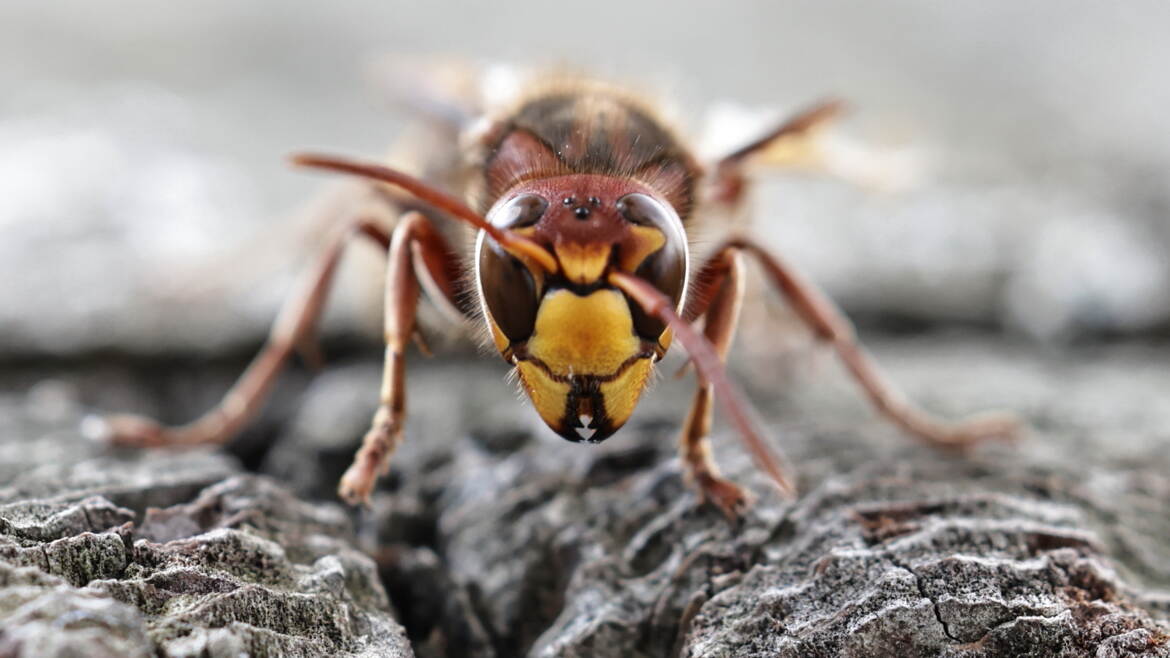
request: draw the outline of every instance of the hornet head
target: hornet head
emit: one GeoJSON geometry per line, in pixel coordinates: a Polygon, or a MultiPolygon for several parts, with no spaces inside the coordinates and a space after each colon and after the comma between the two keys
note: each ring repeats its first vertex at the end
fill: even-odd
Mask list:
{"type": "Polygon", "coordinates": [[[502,246],[481,230],[476,247],[476,278],[484,315],[496,346],[504,358],[516,366],[520,381],[542,419],[556,432],[568,440],[598,442],[610,436],[628,420],[650,378],[652,367],[670,345],[671,335],[663,321],[649,315],[606,281],[606,275],[614,269],[638,275],[667,295],[680,308],[687,286],[688,250],[681,220],[669,203],[646,186],[630,179],[590,174],[571,174],[522,182],[505,194],[489,211],[486,219],[494,226],[526,237],[548,250],[558,262],[555,273],[502,246]]]}

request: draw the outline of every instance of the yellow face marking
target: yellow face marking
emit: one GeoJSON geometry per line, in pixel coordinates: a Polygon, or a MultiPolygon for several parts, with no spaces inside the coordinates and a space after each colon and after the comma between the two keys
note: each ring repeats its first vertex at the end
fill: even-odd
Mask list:
{"type": "Polygon", "coordinates": [[[565,410],[566,400],[570,390],[570,384],[553,379],[542,369],[533,363],[521,361],[517,365],[518,371],[523,388],[530,398],[538,414],[550,427],[557,431],[561,430],[565,410]]]}
{"type": "Polygon", "coordinates": [[[601,289],[584,297],[567,290],[556,290],[545,295],[537,314],[534,333],[523,349],[529,356],[517,362],[517,370],[524,388],[541,418],[555,431],[574,440],[591,440],[600,428],[606,437],[630,417],[654,367],[642,341],[635,333],[627,299],[616,290],[601,289]]]}
{"type": "Polygon", "coordinates": [[[612,381],[602,383],[600,387],[606,407],[606,413],[613,426],[617,427],[623,425],[632,414],[649,378],[652,368],[652,364],[649,358],[639,359],[612,381]]]}
{"type": "Polygon", "coordinates": [[[669,348],[672,343],[673,337],[673,330],[668,326],[659,337],[658,342],[661,353],[664,354],[669,348]]]}
{"type": "Polygon", "coordinates": [[[493,342],[498,351],[502,354],[510,347],[510,341],[495,322],[485,310],[485,315],[487,319],[493,342]]]}
{"type": "Polygon", "coordinates": [[[614,290],[602,289],[583,297],[568,290],[556,290],[546,295],[537,313],[534,332],[528,343],[528,352],[548,366],[554,373],[564,376],[576,374],[608,375],[614,373],[627,360],[641,351],[641,341],[635,336],[628,304],[624,296],[614,290]]]}
{"type": "Polygon", "coordinates": [[[565,243],[556,245],[554,249],[563,273],[570,281],[580,284],[590,284],[599,279],[609,261],[609,256],[612,249],[611,245],[602,243],[581,244],[577,243],[565,243]]]}
{"type": "MultiPolygon", "coordinates": [[[[516,257],[525,265],[534,280],[537,291],[544,286],[545,270],[539,263],[521,255],[512,254],[516,257]]],[[[532,226],[510,229],[512,232],[529,239],[535,239],[536,235],[536,228],[532,226]]]]}
{"type": "Polygon", "coordinates": [[[635,225],[630,227],[631,232],[634,238],[633,243],[633,248],[627,249],[621,254],[620,265],[621,269],[628,272],[634,272],[647,257],[664,246],[666,242],[666,236],[659,230],[652,227],[635,225]]]}

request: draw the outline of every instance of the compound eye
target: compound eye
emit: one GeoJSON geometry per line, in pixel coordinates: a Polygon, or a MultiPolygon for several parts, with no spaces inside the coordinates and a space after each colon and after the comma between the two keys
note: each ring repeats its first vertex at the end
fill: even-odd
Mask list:
{"type": "MultiPolygon", "coordinates": [[[[681,221],[676,213],[670,207],[647,195],[639,193],[631,193],[618,200],[617,208],[624,218],[636,225],[656,229],[664,239],[663,245],[652,253],[637,267],[635,274],[653,285],[670,298],[677,308],[683,296],[688,263],[687,244],[681,221]]],[[[636,331],[643,339],[657,341],[666,328],[665,323],[645,313],[637,304],[631,303],[630,307],[636,331]]]]}
{"type": "MultiPolygon", "coordinates": [[[[483,234],[478,253],[478,274],[480,289],[491,318],[510,341],[520,342],[528,339],[533,332],[539,299],[536,283],[532,274],[522,262],[507,252],[490,236],[483,234]]],[[[493,224],[502,228],[515,229],[534,225],[543,215],[549,203],[538,195],[527,194],[516,197],[494,211],[490,219],[493,224]]]]}
{"type": "Polygon", "coordinates": [[[548,206],[548,201],[539,195],[531,194],[523,194],[513,198],[492,213],[490,219],[491,223],[501,228],[507,228],[511,229],[522,228],[534,225],[544,214],[548,206]]]}

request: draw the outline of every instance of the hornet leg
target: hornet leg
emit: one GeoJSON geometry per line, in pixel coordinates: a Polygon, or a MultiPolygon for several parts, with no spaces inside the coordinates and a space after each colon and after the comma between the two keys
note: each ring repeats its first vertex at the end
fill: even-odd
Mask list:
{"type": "MultiPolygon", "coordinates": [[[[734,483],[722,477],[712,457],[709,437],[713,412],[713,386],[700,378],[681,434],[680,455],[689,480],[698,490],[701,498],[716,505],[730,518],[737,518],[746,508],[749,502],[748,494],[734,483]]],[[[704,334],[720,358],[724,360],[734,336],[744,294],[742,256],[734,250],[727,250],[716,256],[699,273],[698,301],[704,307],[696,311],[705,318],[704,334]]]]}
{"type": "Polygon", "coordinates": [[[243,426],[257,414],[289,356],[298,349],[315,355],[311,346],[314,326],[323,308],[340,259],[351,239],[358,236],[369,238],[386,249],[391,239],[373,220],[358,219],[332,240],[283,306],[263,347],[219,404],[191,423],[175,427],[166,427],[151,419],[135,415],[114,415],[102,419],[96,433],[116,445],[152,447],[225,443],[241,430],[243,426]]]}
{"type": "Polygon", "coordinates": [[[426,216],[418,212],[410,212],[405,215],[395,229],[390,241],[386,279],[384,315],[385,361],[379,406],[352,464],[341,479],[338,492],[343,499],[352,504],[367,503],[377,478],[388,470],[391,455],[402,439],[405,414],[405,349],[415,332],[416,313],[420,287],[420,269],[428,276],[450,301],[454,302],[454,285],[458,269],[444,240],[426,216]]]}
{"type": "Polygon", "coordinates": [[[830,343],[853,378],[861,387],[874,407],[890,421],[909,433],[932,444],[953,448],[965,448],[985,440],[1014,438],[1019,431],[1019,422],[1013,415],[1005,413],[988,413],[955,422],[937,419],[907,400],[892,382],[883,374],[874,360],[857,341],[852,324],[823,293],[791,268],[753,241],[736,239],[728,242],[724,250],[741,251],[752,254],[761,263],[772,283],[788,300],[805,323],[811,327],[819,339],[830,343]]]}

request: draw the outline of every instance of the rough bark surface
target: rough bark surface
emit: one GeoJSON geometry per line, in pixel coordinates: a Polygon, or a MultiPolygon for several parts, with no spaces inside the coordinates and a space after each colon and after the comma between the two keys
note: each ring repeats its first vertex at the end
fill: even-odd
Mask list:
{"type": "Polygon", "coordinates": [[[103,454],[71,431],[53,431],[50,423],[32,423],[23,435],[8,434],[0,447],[5,457],[0,489],[0,656],[84,656],[88,657],[187,656],[412,656],[402,628],[394,621],[373,560],[355,548],[352,525],[340,506],[302,502],[271,479],[242,473],[232,459],[205,451],[176,455],[103,454]]]}
{"type": "MultiPolygon", "coordinates": [[[[776,496],[726,431],[716,433],[716,454],[727,473],[756,492],[758,502],[741,522],[731,525],[714,509],[697,505],[673,457],[678,416],[688,396],[687,382],[663,382],[628,427],[602,446],[578,446],[549,437],[501,380],[500,367],[412,358],[408,438],[368,512],[355,513],[357,540],[343,511],[331,502],[333,488],[367,422],[380,376],[375,363],[335,367],[287,398],[299,401],[266,452],[245,459],[264,475],[242,475],[234,460],[211,453],[104,454],[79,443],[69,425],[80,409],[39,388],[7,395],[14,424],[6,428],[0,499],[0,655],[73,655],[99,647],[111,655],[351,654],[445,656],[1170,656],[1170,400],[1164,348],[1127,345],[1046,356],[1004,343],[954,337],[887,341],[875,349],[911,395],[946,415],[1005,405],[1021,410],[1033,428],[1025,441],[954,456],[923,447],[874,419],[834,368],[797,368],[798,377],[780,377],[774,362],[745,371],[800,477],[801,495],[791,503],[776,496]]],[[[143,407],[164,406],[165,384],[149,392],[129,378],[124,391],[87,394],[85,380],[61,377],[50,390],[73,389],[77,400],[144,394],[143,407]]]]}

